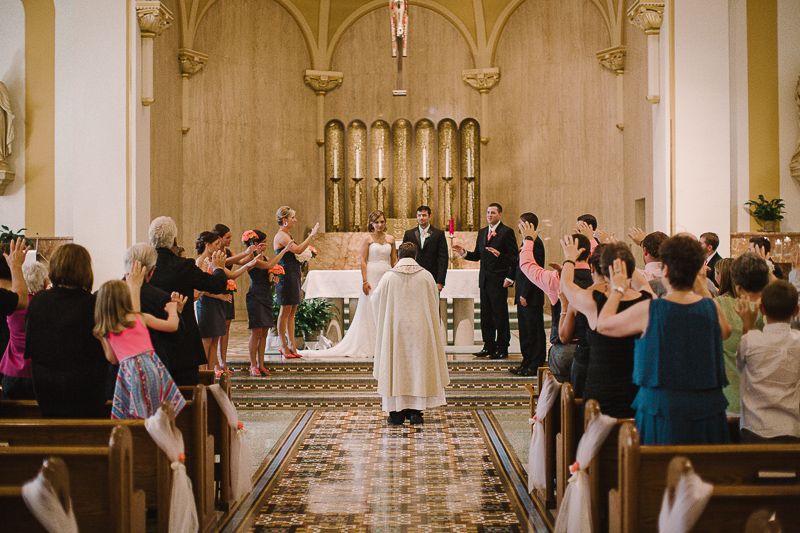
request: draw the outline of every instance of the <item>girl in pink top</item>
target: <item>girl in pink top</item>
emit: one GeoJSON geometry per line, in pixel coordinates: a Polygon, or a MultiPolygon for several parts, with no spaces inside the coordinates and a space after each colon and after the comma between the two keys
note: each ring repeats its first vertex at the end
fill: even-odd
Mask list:
{"type": "Polygon", "coordinates": [[[167,370],[153,350],[148,328],[168,332],[176,331],[179,324],[179,313],[187,299],[173,292],[172,301],[166,304],[165,308],[170,318],[163,320],[141,312],[139,296],[144,274],[140,262],[135,262],[126,278],[127,282],[116,280],[106,282],[99,288],[95,309],[95,324],[94,333],[102,342],[107,359],[113,364],[119,364],[119,369],[112,408],[111,417],[115,419],[143,419],[153,415],[164,400],[172,402],[176,415],[185,405],[185,401],[167,370]]]}

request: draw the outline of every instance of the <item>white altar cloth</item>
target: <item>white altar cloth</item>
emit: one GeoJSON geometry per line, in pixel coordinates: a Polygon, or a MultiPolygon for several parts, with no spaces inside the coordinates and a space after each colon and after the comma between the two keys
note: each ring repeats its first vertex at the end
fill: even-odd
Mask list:
{"type": "MultiPolygon", "coordinates": [[[[307,275],[303,287],[306,299],[322,297],[327,298],[359,298],[362,286],[362,279],[360,270],[310,270],[307,275]]],[[[479,299],[478,274],[478,269],[448,269],[446,283],[440,295],[441,298],[456,298],[479,299]]]]}

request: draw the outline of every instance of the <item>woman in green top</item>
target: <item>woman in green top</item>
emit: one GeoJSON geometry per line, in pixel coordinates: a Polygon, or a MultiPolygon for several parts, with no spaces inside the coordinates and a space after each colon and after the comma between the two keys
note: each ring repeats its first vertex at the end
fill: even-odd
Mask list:
{"type": "MultiPolygon", "coordinates": [[[[723,343],[725,369],[729,384],[723,391],[729,403],[727,412],[740,413],[740,374],[736,365],[736,354],[742,335],[743,324],[741,319],[735,311],[736,297],[748,297],[751,306],[757,307],[761,297],[761,293],[770,280],[768,267],[764,259],[755,253],[748,252],[733,260],[730,269],[732,285],[732,290],[726,294],[722,294],[716,298],[720,305],[724,314],[732,328],[732,334],[723,343]]],[[[764,319],[759,311],[754,328],[761,330],[764,325],[764,319]]]]}

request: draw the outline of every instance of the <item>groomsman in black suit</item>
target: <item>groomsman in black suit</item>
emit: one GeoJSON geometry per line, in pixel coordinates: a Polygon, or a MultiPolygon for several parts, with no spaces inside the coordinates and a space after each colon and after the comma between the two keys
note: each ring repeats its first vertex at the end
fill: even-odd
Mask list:
{"type": "Polygon", "coordinates": [[[466,260],[480,262],[479,278],[480,296],[480,313],[481,329],[484,345],[482,350],[474,355],[478,357],[490,357],[494,359],[504,359],[508,357],[508,349],[510,342],[510,331],[507,298],[509,285],[513,283],[518,257],[518,247],[514,230],[501,222],[502,208],[499,203],[491,203],[487,209],[486,218],[489,226],[479,229],[475,249],[469,253],[462,247],[457,245],[452,248],[466,260]]]}
{"type": "MultiPolygon", "coordinates": [[[[544,293],[521,270],[517,261],[515,285],[515,303],[517,307],[517,313],[520,348],[523,359],[519,367],[515,367],[508,370],[513,374],[523,376],[537,376],[537,369],[544,364],[546,356],[546,342],[543,313],[544,303],[544,293]]],[[[545,249],[541,239],[536,236],[533,249],[534,259],[538,265],[545,265],[545,249]]],[[[528,212],[520,215],[520,220],[531,224],[534,229],[538,228],[538,218],[534,213],[528,212]]]]}
{"type": "Polygon", "coordinates": [[[403,242],[411,242],[415,244],[418,250],[416,260],[418,264],[431,273],[440,293],[445,283],[448,264],[448,250],[444,231],[436,228],[430,224],[431,216],[431,209],[425,205],[420,205],[417,210],[416,215],[418,223],[418,228],[408,230],[404,233],[403,242]]]}

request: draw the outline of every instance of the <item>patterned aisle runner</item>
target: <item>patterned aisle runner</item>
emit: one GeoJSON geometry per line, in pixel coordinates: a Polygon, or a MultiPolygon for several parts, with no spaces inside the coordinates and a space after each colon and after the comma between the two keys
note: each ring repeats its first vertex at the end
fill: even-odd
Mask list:
{"type": "Polygon", "coordinates": [[[489,411],[436,409],[426,413],[424,425],[395,427],[387,424],[386,417],[380,410],[308,410],[287,433],[259,472],[253,493],[223,524],[222,531],[315,533],[332,532],[377,532],[428,533],[451,531],[460,532],[545,532],[550,529],[535,509],[525,487],[524,474],[517,460],[507,453],[496,422],[489,411]]]}

